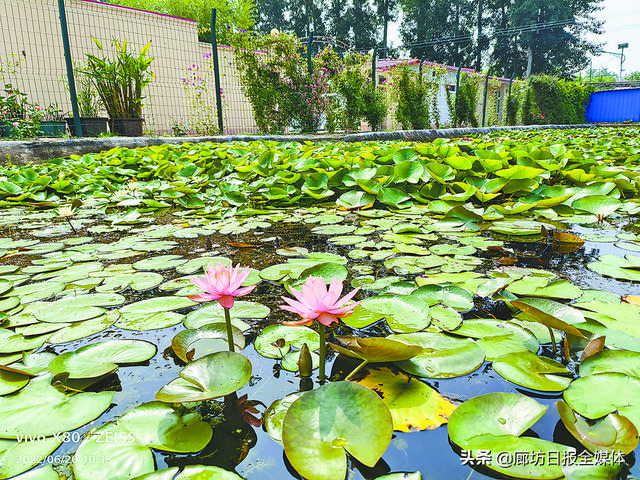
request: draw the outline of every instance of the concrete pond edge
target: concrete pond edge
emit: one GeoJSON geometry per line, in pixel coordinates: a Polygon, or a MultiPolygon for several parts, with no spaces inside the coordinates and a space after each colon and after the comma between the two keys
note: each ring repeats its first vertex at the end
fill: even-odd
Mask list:
{"type": "Polygon", "coordinates": [[[357,142],[398,140],[403,141],[431,141],[437,138],[453,138],[504,131],[591,128],[598,126],[594,124],[579,124],[575,125],[546,125],[440,129],[393,131],[372,132],[344,134],[310,135],[233,135],[177,137],[118,137],[37,139],[24,141],[0,141],[0,163],[7,164],[25,165],[31,163],[39,164],[51,159],[67,157],[71,155],[80,155],[105,151],[118,147],[135,148],[155,145],[209,142],[220,143],[235,141],[262,141],[297,142],[322,142],[339,141],[353,143],[357,142]]]}

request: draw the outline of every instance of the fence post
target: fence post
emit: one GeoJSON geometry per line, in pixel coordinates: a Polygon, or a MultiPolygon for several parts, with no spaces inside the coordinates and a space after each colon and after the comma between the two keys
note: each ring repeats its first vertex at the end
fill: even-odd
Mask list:
{"type": "Polygon", "coordinates": [[[484,96],[482,115],[482,127],[485,127],[486,109],[488,93],[488,88],[489,74],[488,72],[485,79],[484,96]]]}
{"type": "Polygon", "coordinates": [[[308,75],[312,75],[313,70],[311,56],[311,48],[313,33],[312,31],[309,31],[308,39],[307,44],[307,59],[308,75]]]}
{"type": "Polygon", "coordinates": [[[373,50],[372,59],[372,70],[371,74],[372,84],[374,88],[376,85],[376,64],[377,48],[379,47],[375,46],[373,50]]]}
{"type": "Polygon", "coordinates": [[[454,109],[454,128],[457,128],[458,114],[458,99],[460,84],[460,79],[462,66],[460,64],[456,75],[456,86],[455,90],[454,109]]]}
{"type": "Polygon", "coordinates": [[[218,121],[218,126],[220,134],[224,133],[223,127],[222,104],[221,97],[220,74],[217,43],[216,28],[216,9],[212,7],[211,16],[211,21],[212,51],[214,63],[214,80],[216,92],[216,102],[218,121]]]}
{"type": "Polygon", "coordinates": [[[64,2],[64,0],[58,0],[58,4],[60,23],[61,28],[64,51],[68,82],[71,102],[74,119],[74,124],[76,136],[82,139],[83,135],[81,124],[75,85],[68,32],[64,2]]]}

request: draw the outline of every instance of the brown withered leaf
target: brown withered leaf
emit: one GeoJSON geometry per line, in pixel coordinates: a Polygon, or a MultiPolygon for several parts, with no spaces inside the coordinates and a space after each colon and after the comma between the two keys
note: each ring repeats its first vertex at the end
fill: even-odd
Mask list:
{"type": "Polygon", "coordinates": [[[257,245],[244,243],[230,242],[227,244],[229,245],[236,248],[255,248],[260,247],[257,245]]]}
{"type": "Polygon", "coordinates": [[[578,236],[569,232],[555,231],[554,229],[553,234],[554,242],[567,243],[583,245],[584,244],[584,240],[578,236]]]}
{"type": "Polygon", "coordinates": [[[603,350],[605,345],[606,336],[600,336],[594,338],[588,343],[583,352],[580,359],[580,364],[587,358],[603,350]]]}

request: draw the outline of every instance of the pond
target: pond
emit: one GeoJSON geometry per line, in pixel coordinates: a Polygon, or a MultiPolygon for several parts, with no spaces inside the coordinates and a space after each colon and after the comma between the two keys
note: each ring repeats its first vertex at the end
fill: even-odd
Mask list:
{"type": "MultiPolygon", "coordinates": [[[[638,295],[640,291],[639,147],[626,130],[615,137],[579,132],[489,137],[426,144],[390,143],[352,145],[251,143],[122,149],[29,167],[6,166],[0,184],[4,204],[0,219],[0,309],[4,312],[0,332],[0,386],[0,479],[51,463],[62,478],[130,478],[130,474],[190,465],[218,466],[249,479],[301,478],[277,441],[285,411],[265,416],[269,431],[256,423],[272,404],[295,392],[325,392],[348,383],[368,386],[391,402],[394,433],[379,460],[360,462],[357,454],[348,456],[347,477],[371,479],[394,473],[407,478],[491,478],[631,478],[640,475],[636,465],[640,342],[638,295]],[[258,284],[230,310],[234,325],[244,332],[245,348],[235,349],[251,362],[251,377],[234,393],[204,402],[154,404],[156,394],[197,358],[227,348],[220,331],[204,325],[225,320],[218,302],[198,305],[185,297],[202,291],[188,279],[220,261],[253,269],[245,284],[258,284]],[[332,381],[320,386],[315,368],[311,381],[298,374],[297,355],[302,341],[318,342],[314,331],[280,324],[300,318],[279,308],[306,277],[341,278],[345,293],[356,287],[359,306],[328,333],[327,373],[332,381]],[[361,362],[335,351],[349,334],[364,339],[385,337],[422,348],[416,359],[371,363],[354,375],[353,382],[340,382],[361,362]],[[606,334],[603,351],[581,359],[589,339],[606,334]],[[82,199],[68,215],[56,209],[76,198],[82,199]],[[573,427],[565,427],[556,404],[564,399],[570,407],[560,411],[573,427]],[[25,441],[48,427],[45,442],[25,441]],[[537,470],[529,458],[536,453],[545,457],[537,470]],[[558,349],[552,349],[549,326],[553,327],[558,349]],[[504,420],[510,430],[487,426],[504,420]],[[598,453],[590,455],[575,435],[598,453]],[[586,473],[589,463],[606,464],[586,473]],[[570,464],[587,463],[579,472],[570,464]],[[184,338],[185,329],[200,332],[184,338]],[[559,465],[549,464],[555,451],[559,465]]],[[[50,469],[35,469],[21,478],[54,478],[50,469]]],[[[327,458],[311,452],[307,462],[319,470],[327,458]]],[[[174,478],[173,471],[140,478],[174,478]]]]}

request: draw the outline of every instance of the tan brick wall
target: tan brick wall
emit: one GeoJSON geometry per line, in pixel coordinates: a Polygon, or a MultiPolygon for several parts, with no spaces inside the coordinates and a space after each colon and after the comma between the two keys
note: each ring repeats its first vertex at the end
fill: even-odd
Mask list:
{"type": "MultiPolygon", "coordinates": [[[[211,46],[198,41],[197,24],[193,21],[96,2],[79,0],[66,0],[66,12],[73,62],[82,62],[86,52],[101,55],[91,37],[100,40],[105,52],[112,52],[111,40],[127,40],[130,52],[136,53],[151,40],[151,47],[147,55],[154,58],[151,68],[156,78],[145,90],[143,115],[146,120],[146,128],[156,133],[171,132],[171,121],[188,121],[189,103],[181,80],[185,68],[194,63],[202,63],[204,53],[211,52],[211,46]]],[[[0,62],[16,54],[22,61],[16,74],[4,79],[28,94],[29,101],[45,107],[55,101],[66,111],[71,111],[71,106],[66,86],[66,71],[57,0],[0,0],[0,37],[0,62]]],[[[222,72],[221,82],[224,95],[225,132],[256,131],[248,104],[229,65],[232,61],[232,51],[228,48],[218,47],[222,72]],[[245,108],[235,108],[241,104],[245,108]]],[[[214,109],[216,103],[212,71],[209,106],[214,109]]],[[[213,117],[217,126],[217,117],[213,109],[213,117]]]]}

